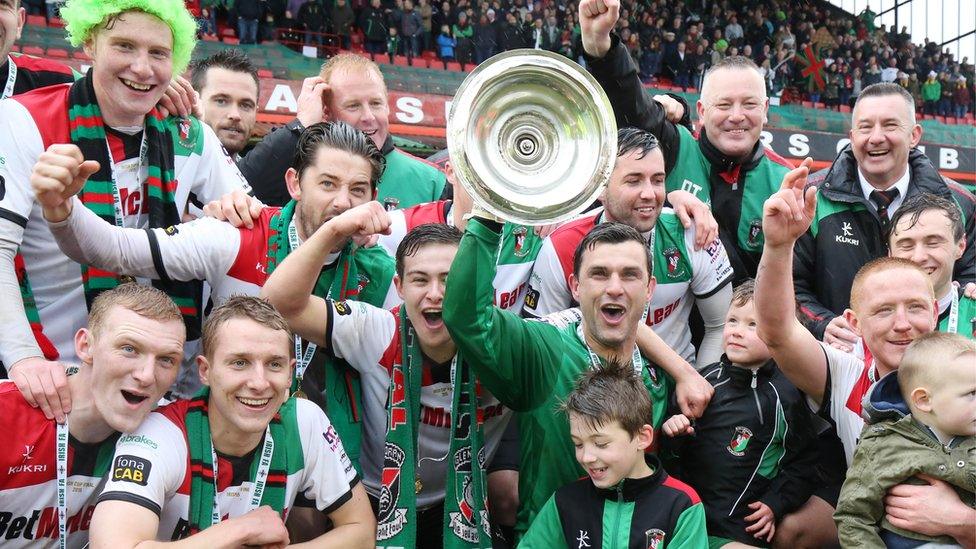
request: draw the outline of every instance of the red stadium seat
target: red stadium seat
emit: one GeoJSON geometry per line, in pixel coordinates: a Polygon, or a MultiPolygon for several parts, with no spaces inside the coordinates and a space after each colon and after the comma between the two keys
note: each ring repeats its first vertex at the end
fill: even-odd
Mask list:
{"type": "Polygon", "coordinates": [[[62,59],[66,59],[70,56],[67,50],[59,48],[49,48],[46,53],[49,57],[62,59]]]}
{"type": "Polygon", "coordinates": [[[936,120],[941,123],[946,125],[947,121],[945,116],[936,116],[936,120]]]}
{"type": "Polygon", "coordinates": [[[33,46],[23,46],[22,53],[26,55],[39,56],[44,56],[44,49],[39,47],[33,46]]]}
{"type": "Polygon", "coordinates": [[[231,45],[235,45],[239,44],[239,40],[235,37],[224,37],[222,41],[223,41],[223,43],[231,45]]]}
{"type": "Polygon", "coordinates": [[[840,112],[845,113],[850,113],[851,111],[851,107],[847,105],[840,105],[839,108],[840,112]]]}
{"type": "Polygon", "coordinates": [[[394,65],[399,66],[410,66],[407,56],[397,55],[394,58],[394,65]]]}
{"type": "Polygon", "coordinates": [[[32,26],[47,26],[47,22],[46,18],[42,15],[28,15],[26,18],[26,24],[32,26]]]}
{"type": "Polygon", "coordinates": [[[804,101],[801,102],[801,105],[806,108],[812,108],[814,107],[813,102],[804,100],[804,101]]]}
{"type": "Polygon", "coordinates": [[[446,65],[447,70],[452,71],[456,71],[460,72],[461,70],[461,64],[455,61],[449,61],[446,65]]]}
{"type": "Polygon", "coordinates": [[[264,68],[260,69],[259,68],[257,72],[259,78],[265,78],[269,79],[274,77],[274,75],[272,71],[268,69],[264,68]]]}
{"type": "Polygon", "coordinates": [[[47,23],[48,27],[60,28],[64,28],[65,24],[62,19],[58,18],[51,18],[47,23]]]}
{"type": "Polygon", "coordinates": [[[73,59],[89,62],[92,60],[83,50],[74,50],[71,55],[73,59]]]}

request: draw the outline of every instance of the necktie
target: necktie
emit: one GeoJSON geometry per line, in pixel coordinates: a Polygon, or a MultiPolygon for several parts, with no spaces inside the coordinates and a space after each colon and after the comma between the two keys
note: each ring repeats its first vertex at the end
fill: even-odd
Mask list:
{"type": "Polygon", "coordinates": [[[893,188],[883,191],[875,190],[870,193],[870,200],[875,204],[881,225],[882,231],[886,232],[888,228],[890,220],[888,210],[889,206],[899,194],[898,188],[893,188]]]}

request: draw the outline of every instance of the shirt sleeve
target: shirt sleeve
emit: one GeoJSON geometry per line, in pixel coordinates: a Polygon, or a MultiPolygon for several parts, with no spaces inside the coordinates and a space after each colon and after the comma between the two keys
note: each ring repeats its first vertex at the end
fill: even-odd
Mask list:
{"type": "MultiPolygon", "coordinates": [[[[841,413],[846,405],[845,399],[837,397],[844,394],[844,385],[850,385],[852,380],[857,380],[864,366],[862,361],[858,360],[853,356],[821,342],[827,361],[829,379],[821,403],[828,403],[830,417],[835,419],[841,417],[841,413]]],[[[823,412],[814,408],[815,413],[823,412]]]]}
{"type": "Polygon", "coordinates": [[[316,508],[328,514],[339,508],[352,497],[352,490],[359,481],[358,475],[345,451],[339,436],[322,410],[309,400],[299,399],[296,403],[305,460],[305,466],[299,491],[307,500],[315,503],[316,508]]]}
{"type": "Polygon", "coordinates": [[[122,435],[118,441],[106,484],[98,501],[115,500],[126,501],[146,508],[159,515],[167,499],[176,492],[183,481],[187,470],[187,449],[185,440],[180,429],[162,414],[155,412],[149,415],[136,431],[122,435]]]}
{"type": "Polygon", "coordinates": [[[327,301],[328,326],[325,341],[330,342],[330,350],[335,357],[343,359],[360,372],[368,374],[374,370],[394,337],[396,329],[396,323],[392,313],[363,302],[353,301],[327,301]]]}
{"type": "Polygon", "coordinates": [[[30,177],[35,163],[44,149],[43,142],[29,113],[24,106],[14,100],[2,100],[0,104],[0,218],[5,219],[25,228],[36,199],[30,184],[30,177]]]}
{"type": "Polygon", "coordinates": [[[676,522],[671,540],[666,543],[666,549],[693,549],[709,547],[703,503],[698,502],[682,511],[676,522]]]}
{"type": "Polygon", "coordinates": [[[24,310],[14,262],[18,249],[23,241],[24,230],[35,202],[29,179],[35,161],[43,150],[43,142],[28,112],[20,103],[9,99],[0,101],[0,298],[4,305],[0,307],[0,360],[8,367],[22,359],[44,355],[38,346],[24,310]]]}
{"type": "Polygon", "coordinates": [[[208,125],[201,122],[201,134],[204,140],[201,153],[200,165],[191,189],[192,193],[204,203],[219,199],[224,195],[238,189],[249,194],[253,191],[230,156],[225,154],[214,131],[208,125]]]}
{"type": "Polygon", "coordinates": [[[101,219],[93,212],[86,208],[75,198],[75,206],[70,217],[63,222],[50,224],[51,231],[63,252],[76,262],[127,275],[160,279],[190,280],[203,279],[212,281],[230,269],[240,246],[240,232],[227,223],[207,217],[170,227],[147,230],[117,227],[101,219]]]}
{"type": "Polygon", "coordinates": [[[547,238],[543,243],[534,265],[530,278],[523,311],[527,317],[540,317],[567,309],[572,306],[572,297],[567,284],[565,275],[556,250],[551,239],[547,238]]]}
{"type": "Polygon", "coordinates": [[[697,300],[709,297],[731,282],[733,275],[733,270],[723,243],[717,237],[711,244],[700,250],[695,251],[695,229],[694,225],[685,231],[685,239],[686,249],[690,253],[693,273],[691,284],[691,289],[697,300]]]}
{"type": "Polygon", "coordinates": [[[554,493],[548,500],[533,520],[528,530],[518,544],[518,549],[533,549],[537,548],[554,549],[567,547],[555,495],[554,493]]]}

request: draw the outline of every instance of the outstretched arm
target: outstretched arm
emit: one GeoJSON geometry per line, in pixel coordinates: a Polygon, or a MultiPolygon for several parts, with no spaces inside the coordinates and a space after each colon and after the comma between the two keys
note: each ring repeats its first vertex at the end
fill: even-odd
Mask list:
{"type": "Polygon", "coordinates": [[[806,185],[811,160],[807,159],[798,167],[785,176],[780,190],[765,201],[763,217],[764,248],[757,275],[755,304],[759,318],[758,329],[760,337],[769,347],[773,358],[791,382],[818,403],[822,401],[827,377],[827,361],[819,342],[796,320],[792,270],[794,243],[809,227],[815,214],[817,189],[806,185]]]}

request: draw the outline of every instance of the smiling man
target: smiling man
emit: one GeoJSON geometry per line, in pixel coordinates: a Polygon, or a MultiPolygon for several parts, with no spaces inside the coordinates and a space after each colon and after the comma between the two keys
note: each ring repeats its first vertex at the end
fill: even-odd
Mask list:
{"type": "MultiPolygon", "coordinates": [[[[383,157],[366,135],[343,123],[319,123],[305,130],[294,154],[294,166],[285,173],[292,200],[285,208],[264,208],[251,230],[207,217],[163,229],[145,230],[115,227],[84,207],[74,194],[79,190],[55,180],[35,180],[36,198],[59,246],[72,260],[129,275],[166,280],[204,279],[210,283],[217,305],[236,294],[255,295],[280,262],[327,221],[356,206],[372,201],[383,169],[383,157]]],[[[376,306],[391,306],[399,301],[393,286],[394,260],[382,247],[357,248],[349,238],[337,242],[325,261],[317,266],[316,296],[366,301],[376,306]]],[[[316,345],[306,345],[298,357],[296,390],[300,387],[312,400],[327,410],[354,463],[358,466],[360,433],[359,378],[345,365],[318,351],[316,345]]]]}
{"type": "Polygon", "coordinates": [[[921,267],[929,276],[934,288],[938,306],[938,331],[961,334],[972,339],[976,337],[976,300],[966,296],[952,282],[953,266],[965,252],[966,244],[962,215],[955,203],[940,197],[926,193],[921,193],[907,199],[891,218],[891,231],[889,237],[890,255],[910,260],[921,267]]]}
{"type": "Polygon", "coordinates": [[[572,389],[582,371],[610,360],[627,361],[639,374],[641,382],[652,398],[653,414],[647,423],[660,428],[675,383],[665,371],[645,358],[636,347],[637,326],[655,287],[651,258],[645,238],[632,227],[616,222],[599,223],[579,242],[573,257],[573,271],[569,283],[573,298],[579,302],[582,320],[569,322],[561,327],[542,322],[526,320],[492,305],[492,283],[496,268],[496,253],[502,225],[476,206],[451,269],[443,306],[443,318],[461,354],[470,363],[482,384],[507,406],[517,412],[521,437],[520,506],[516,531],[523,533],[554,490],[586,474],[574,458],[567,417],[552,412],[572,389]]]}
{"type": "Polygon", "coordinates": [[[225,49],[216,53],[191,65],[191,84],[200,97],[201,119],[214,130],[226,152],[236,160],[247,145],[252,131],[256,123],[259,82],[257,70],[245,53],[237,49],[225,49]]]}
{"type": "Polygon", "coordinates": [[[243,160],[241,166],[250,181],[254,181],[256,195],[272,205],[280,194],[281,159],[286,158],[294,148],[296,138],[304,127],[327,120],[345,122],[367,134],[384,155],[387,168],[378,185],[378,200],[389,210],[408,207],[440,199],[446,184],[445,175],[431,164],[394,147],[389,125],[390,110],[387,89],[383,76],[377,64],[357,54],[343,53],[330,58],[323,64],[319,75],[305,79],[298,103],[298,117],[284,127],[287,131],[277,130],[260,142],[243,160]]]}
{"type": "MultiPolygon", "coordinates": [[[[696,136],[688,128],[670,121],[672,108],[659,103],[646,93],[639,78],[638,69],[626,47],[612,31],[619,18],[621,0],[580,0],[579,7],[582,43],[586,55],[587,67],[609,96],[619,127],[635,127],[651,132],[660,142],[667,174],[666,188],[669,192],[680,189],[690,192],[709,205],[719,226],[719,234],[734,271],[733,285],[755,276],[762,248],[761,214],[763,201],[776,191],[782,178],[789,169],[788,163],[762,144],[758,138],[767,120],[768,102],[763,77],[755,63],[747,57],[735,56],[724,58],[706,71],[699,100],[696,107],[701,129],[696,136]]],[[[675,105],[676,118],[687,118],[687,108],[675,105]]]]}
{"type": "Polygon", "coordinates": [[[922,193],[930,193],[954,203],[960,210],[965,231],[965,250],[953,265],[953,279],[965,284],[976,280],[976,198],[956,183],[940,175],[927,157],[917,147],[922,135],[922,127],[916,123],[913,97],[898,84],[876,84],[863,89],[852,111],[851,145],[842,151],[830,167],[812,175],[809,182],[819,187],[817,214],[808,232],[799,239],[795,247],[794,278],[796,296],[815,336],[842,350],[850,351],[857,337],[842,314],[849,304],[851,283],[856,272],[869,260],[887,255],[890,220],[906,199],[922,193]]]}
{"type": "MultiPolygon", "coordinates": [[[[119,284],[117,275],[76,264],[58,251],[31,188],[31,180],[83,184],[82,204],[114,225],[136,228],[164,227],[178,223],[191,192],[206,203],[233,191],[250,189],[235,166],[223,153],[213,131],[195,119],[163,118],[156,107],[174,76],[185,69],[195,42],[196,24],[180,0],[70,0],[62,10],[71,43],[83,46],[92,59],[92,69],[77,83],[45,87],[0,102],[0,299],[0,358],[21,388],[31,385],[54,397],[47,389],[62,383],[64,366],[54,361],[75,359],[72,335],[84,324],[90,303],[100,292],[119,284]]],[[[192,338],[199,331],[198,284],[162,284],[183,309],[192,338]]]]}
{"type": "Polygon", "coordinates": [[[620,222],[634,228],[650,241],[653,256],[665,259],[657,263],[654,275],[659,283],[649,302],[645,321],[671,347],[690,363],[711,364],[720,359],[722,330],[732,294],[732,268],[721,240],[717,238],[696,250],[696,228],[685,229],[674,210],[665,207],[665,163],[657,139],[648,132],[633,128],[619,129],[617,159],[602,199],[603,211],[573,220],[560,227],[544,241],[533,268],[524,308],[528,315],[538,317],[564,310],[577,304],[570,294],[569,280],[572,275],[572,256],[581,239],[594,226],[607,221],[620,222]],[[688,322],[692,304],[696,304],[704,320],[705,333],[697,351],[693,344],[688,322]]]}
{"type": "Polygon", "coordinates": [[[110,456],[120,432],[135,431],[176,378],[183,353],[185,331],[179,309],[164,293],[153,288],[134,284],[124,284],[99,295],[92,304],[87,327],[76,332],[74,344],[80,363],[76,373],[67,379],[74,407],[63,427],[46,418],[40,410],[31,407],[12,383],[0,383],[0,426],[4,433],[4,450],[0,472],[0,516],[7,517],[0,526],[4,547],[58,547],[62,536],[69,547],[84,547],[88,540],[88,527],[97,497],[108,470],[110,456]],[[59,496],[65,496],[64,532],[59,530],[59,496]],[[59,493],[57,469],[66,466],[65,485],[59,493]]]}
{"type": "MultiPolygon", "coordinates": [[[[864,339],[867,358],[862,360],[817,340],[798,321],[793,303],[793,279],[794,246],[809,230],[821,206],[820,191],[808,185],[807,173],[810,162],[808,158],[804,164],[787,175],[780,190],[766,202],[763,221],[766,238],[755,291],[759,336],[768,346],[773,358],[790,381],[806,395],[814,411],[833,420],[849,465],[865,422],[860,415],[862,399],[879,379],[898,368],[907,347],[916,337],[935,330],[938,313],[932,283],[925,270],[907,259],[883,257],[872,260],[859,269],[849,286],[851,308],[844,311],[844,317],[856,334],[864,339]]],[[[919,485],[902,484],[892,489],[885,500],[885,512],[896,527],[929,535],[951,535],[963,546],[972,546],[976,536],[976,512],[962,501],[945,482],[929,478],[919,485]]],[[[837,543],[836,528],[831,517],[837,500],[827,501],[819,492],[806,505],[801,518],[817,533],[806,533],[803,540],[782,540],[778,531],[776,541],[784,547],[819,546],[837,543]]]]}
{"type": "Polygon", "coordinates": [[[313,541],[330,547],[372,548],[375,523],[366,495],[340,440],[326,415],[308,400],[289,398],[293,373],[292,336],[284,319],[266,302],[255,297],[235,296],[213,311],[204,327],[202,356],[197,359],[206,389],[193,399],[177,401],[151,414],[138,429],[130,430],[117,444],[108,482],[91,519],[92,546],[132,548],[147,540],[176,541],[188,538],[200,547],[285,546],[290,540],[283,522],[293,507],[315,507],[333,522],[332,530],[313,541]]]}
{"type": "Polygon", "coordinates": [[[398,247],[396,287],[404,302],[390,311],[352,302],[324,300],[310,294],[314,271],[337,240],[386,232],[390,226],[390,215],[376,202],[354,208],[326,223],[276,270],[262,291],[280,308],[296,332],[351,363],[363,378],[366,435],[363,450],[363,468],[366,486],[378,515],[377,541],[381,546],[426,549],[445,547],[487,547],[491,539],[486,513],[486,465],[491,463],[511,415],[490,392],[483,390],[453,341],[442,319],[446,281],[462,233],[446,224],[423,224],[406,233],[398,247]]]}

